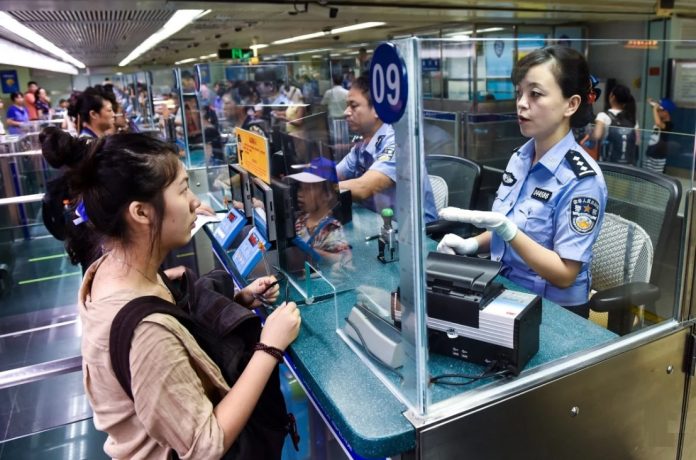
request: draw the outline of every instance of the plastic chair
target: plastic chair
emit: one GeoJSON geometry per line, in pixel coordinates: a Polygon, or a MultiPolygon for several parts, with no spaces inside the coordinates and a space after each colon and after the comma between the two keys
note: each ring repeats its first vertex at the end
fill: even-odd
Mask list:
{"type": "Polygon", "coordinates": [[[448,206],[448,186],[446,181],[442,177],[434,175],[428,175],[429,178],[434,197],[434,199],[437,211],[439,211],[443,208],[448,206]]]}
{"type": "Polygon", "coordinates": [[[446,155],[429,155],[425,157],[425,163],[428,174],[438,176],[444,179],[448,187],[448,205],[465,209],[471,209],[476,200],[479,187],[481,172],[481,167],[476,163],[470,160],[464,158],[446,155]]]}
{"type": "Polygon", "coordinates": [[[672,229],[676,227],[676,221],[678,208],[681,197],[681,185],[679,181],[669,176],[631,166],[609,163],[599,163],[604,176],[608,191],[608,197],[606,212],[615,214],[635,223],[647,232],[650,237],[656,256],[655,264],[661,266],[664,259],[668,254],[666,250],[672,229]]]}
{"type": "Polygon", "coordinates": [[[590,298],[590,319],[600,324],[604,321],[598,319],[596,312],[608,314],[606,327],[610,330],[622,336],[632,331],[636,318],[642,321],[643,305],[652,306],[660,294],[659,287],[649,283],[653,261],[653,246],[647,232],[637,224],[612,213],[605,213],[604,220],[599,236],[593,247],[593,258],[591,266],[592,280],[592,289],[598,291],[590,298]]]}
{"type": "MultiPolygon", "coordinates": [[[[437,176],[443,179],[448,189],[446,206],[452,206],[471,210],[476,202],[480,182],[481,168],[478,164],[470,160],[459,157],[444,155],[429,155],[424,158],[428,176],[437,176]]],[[[426,225],[426,233],[435,238],[442,236],[447,233],[456,233],[462,236],[470,236],[472,229],[470,225],[456,222],[437,221],[426,225]]]]}

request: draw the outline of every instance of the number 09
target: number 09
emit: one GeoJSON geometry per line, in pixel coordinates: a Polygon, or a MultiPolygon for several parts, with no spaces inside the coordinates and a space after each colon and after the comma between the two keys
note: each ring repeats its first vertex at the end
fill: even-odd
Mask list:
{"type": "Polygon", "coordinates": [[[374,94],[374,100],[380,105],[384,100],[386,91],[386,98],[389,105],[396,106],[400,99],[400,82],[398,66],[394,63],[390,63],[387,67],[386,74],[381,64],[376,64],[373,66],[372,79],[372,87],[374,94]]]}

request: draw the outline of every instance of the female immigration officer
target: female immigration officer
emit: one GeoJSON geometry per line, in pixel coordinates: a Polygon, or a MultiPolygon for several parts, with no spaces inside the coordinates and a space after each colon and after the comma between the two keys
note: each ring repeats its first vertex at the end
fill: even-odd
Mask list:
{"type": "Polygon", "coordinates": [[[564,46],[550,46],[530,53],[518,62],[512,73],[512,80],[516,87],[518,120],[522,135],[532,138],[513,153],[504,173],[491,212],[473,211],[450,207],[440,210],[440,218],[467,223],[489,230],[475,237],[464,239],[453,234],[446,235],[437,247],[439,252],[467,254],[490,250],[492,260],[502,261],[504,276],[539,295],[585,317],[589,314],[588,298],[591,281],[590,268],[593,245],[599,233],[607,198],[607,190],[600,168],[575,141],[570,127],[582,127],[592,120],[592,104],[595,98],[586,61],[578,51],[564,46]]]}

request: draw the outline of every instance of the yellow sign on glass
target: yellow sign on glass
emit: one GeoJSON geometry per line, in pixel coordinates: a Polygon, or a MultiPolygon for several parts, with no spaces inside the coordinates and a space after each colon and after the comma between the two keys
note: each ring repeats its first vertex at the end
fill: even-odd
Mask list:
{"type": "Polygon", "coordinates": [[[270,185],[271,181],[270,160],[268,142],[265,137],[250,131],[236,128],[235,133],[237,140],[237,151],[241,166],[252,174],[270,185]]]}

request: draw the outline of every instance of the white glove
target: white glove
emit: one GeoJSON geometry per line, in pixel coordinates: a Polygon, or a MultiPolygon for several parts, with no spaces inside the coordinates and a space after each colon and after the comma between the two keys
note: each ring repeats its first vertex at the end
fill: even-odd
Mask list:
{"type": "Polygon", "coordinates": [[[518,230],[516,225],[506,217],[500,213],[494,212],[467,210],[454,207],[447,207],[440,210],[439,215],[443,220],[455,221],[473,224],[474,226],[496,232],[506,242],[514,238],[518,230]]]}
{"type": "Polygon", "coordinates": [[[479,247],[478,242],[474,237],[465,239],[451,233],[445,235],[439,243],[437,247],[437,252],[448,254],[456,254],[465,255],[477,253],[479,247]]]}

